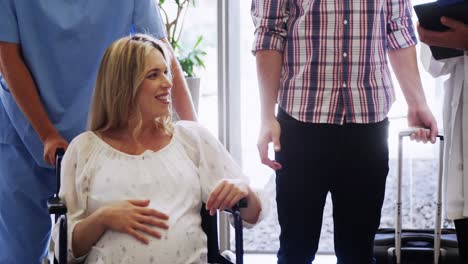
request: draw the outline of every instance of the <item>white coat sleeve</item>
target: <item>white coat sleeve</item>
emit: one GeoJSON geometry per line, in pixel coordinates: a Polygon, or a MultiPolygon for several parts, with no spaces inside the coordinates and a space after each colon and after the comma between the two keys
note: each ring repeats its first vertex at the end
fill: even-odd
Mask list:
{"type": "Polygon", "coordinates": [[[439,60],[435,60],[428,45],[421,43],[421,60],[422,64],[426,71],[436,78],[451,73],[454,69],[455,66],[458,61],[458,58],[451,58],[439,60]]]}

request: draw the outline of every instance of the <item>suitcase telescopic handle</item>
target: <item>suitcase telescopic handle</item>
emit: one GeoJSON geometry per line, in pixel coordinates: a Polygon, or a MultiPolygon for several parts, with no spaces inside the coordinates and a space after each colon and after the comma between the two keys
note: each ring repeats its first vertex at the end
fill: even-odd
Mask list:
{"type": "MultiPolygon", "coordinates": [[[[411,127],[409,128],[408,128],[399,132],[399,137],[401,138],[410,136],[415,133],[419,131],[422,128],[411,127]]],[[[444,140],[444,139],[443,135],[437,135],[437,138],[444,140]]],[[[422,129],[426,132],[430,132],[430,129],[424,128],[422,129]]]]}
{"type": "MultiPolygon", "coordinates": [[[[422,128],[409,128],[399,133],[398,154],[398,164],[397,187],[397,208],[395,235],[395,247],[396,263],[401,264],[402,218],[402,196],[401,192],[402,186],[403,140],[404,137],[409,137],[421,129],[422,128]]],[[[436,218],[434,232],[434,264],[439,264],[440,250],[441,228],[442,203],[441,205],[442,195],[442,186],[443,164],[444,136],[442,135],[436,135],[440,142],[439,145],[439,159],[438,182],[436,218]]],[[[424,130],[429,131],[429,128],[424,130]]]]}

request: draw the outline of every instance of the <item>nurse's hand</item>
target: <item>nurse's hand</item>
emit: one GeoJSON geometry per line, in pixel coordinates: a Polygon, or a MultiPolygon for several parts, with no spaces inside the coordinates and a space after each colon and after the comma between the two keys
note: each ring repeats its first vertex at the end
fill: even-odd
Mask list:
{"type": "Polygon", "coordinates": [[[168,229],[169,227],[166,222],[169,218],[169,216],[161,212],[147,207],[151,201],[147,200],[129,200],[126,201],[100,208],[97,212],[101,223],[106,229],[128,234],[145,244],[149,243],[148,239],[142,232],[160,239],[162,237],[161,233],[150,226],[158,227],[162,229],[168,229]]]}
{"type": "Polygon", "coordinates": [[[51,165],[55,165],[55,156],[57,149],[61,148],[65,150],[66,150],[68,146],[68,142],[57,133],[54,133],[48,137],[43,141],[44,147],[44,155],[43,157],[46,162],[47,163],[51,165]]]}

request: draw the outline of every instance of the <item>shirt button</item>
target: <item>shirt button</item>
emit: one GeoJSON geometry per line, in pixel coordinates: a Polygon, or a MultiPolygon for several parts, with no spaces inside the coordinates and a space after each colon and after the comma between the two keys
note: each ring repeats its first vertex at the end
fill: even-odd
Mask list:
{"type": "Polygon", "coordinates": [[[345,24],[343,25],[345,25],[349,24],[348,23],[347,19],[346,21],[345,19],[343,23],[345,24]]]}
{"type": "Polygon", "coordinates": [[[343,57],[347,57],[347,53],[345,53],[347,52],[343,53],[343,57]]]}
{"type": "Polygon", "coordinates": [[[343,83],[342,85],[345,89],[347,87],[346,83],[343,83]]]}

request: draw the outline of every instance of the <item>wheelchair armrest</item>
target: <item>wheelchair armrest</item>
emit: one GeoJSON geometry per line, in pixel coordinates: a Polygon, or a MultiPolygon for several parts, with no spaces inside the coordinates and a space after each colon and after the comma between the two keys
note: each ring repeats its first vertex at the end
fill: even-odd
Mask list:
{"type": "Polygon", "coordinates": [[[49,198],[47,202],[47,206],[48,208],[49,214],[62,215],[66,214],[67,212],[67,208],[65,204],[59,197],[55,196],[50,198],[49,198]]]}
{"type": "MultiPolygon", "coordinates": [[[[217,217],[209,215],[208,211],[205,208],[204,203],[202,207],[200,213],[202,217],[202,228],[206,234],[208,239],[207,243],[208,251],[208,263],[233,264],[232,258],[230,260],[221,254],[219,250],[218,238],[218,234],[217,217]]],[[[242,233],[242,221],[240,213],[240,208],[244,208],[248,206],[246,198],[242,198],[233,208],[231,208],[224,211],[232,214],[234,222],[236,245],[236,257],[235,264],[243,264],[243,246],[242,242],[243,238],[242,233]]]]}
{"type": "Polygon", "coordinates": [[[229,213],[233,214],[237,211],[240,211],[241,208],[246,208],[248,207],[248,203],[246,198],[243,198],[237,202],[232,208],[225,209],[224,211],[229,213]]]}
{"type": "MultiPolygon", "coordinates": [[[[243,227],[240,209],[242,208],[246,208],[248,207],[248,203],[246,198],[242,198],[241,200],[230,209],[228,210],[224,210],[232,214],[234,223],[235,235],[235,240],[236,256],[235,263],[238,264],[243,264],[243,252],[244,254],[243,245],[243,230],[242,232],[243,227]]],[[[232,263],[231,260],[223,256],[226,262],[224,263],[232,263]]]]}

